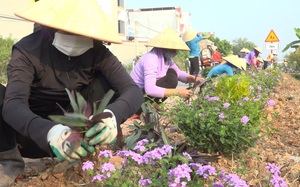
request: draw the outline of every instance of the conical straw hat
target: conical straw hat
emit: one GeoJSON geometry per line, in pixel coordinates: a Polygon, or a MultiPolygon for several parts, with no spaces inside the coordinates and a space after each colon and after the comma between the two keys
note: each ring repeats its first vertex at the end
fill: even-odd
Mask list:
{"type": "Polygon", "coordinates": [[[223,58],[223,59],[232,64],[238,68],[242,70],[246,70],[246,59],[244,58],[239,58],[239,57],[235,55],[232,55],[228,56],[223,58]]]}
{"type": "Polygon", "coordinates": [[[240,52],[249,53],[250,51],[250,50],[246,48],[242,48],[240,51],[240,52]]]}
{"type": "Polygon", "coordinates": [[[254,49],[260,53],[262,53],[262,51],[260,47],[254,47],[254,49]]]}
{"type": "Polygon", "coordinates": [[[110,18],[106,15],[97,1],[98,0],[41,0],[37,2],[32,4],[19,12],[15,13],[15,15],[24,19],[46,26],[53,28],[71,33],[80,35],[103,41],[114,43],[122,43],[122,42],[118,34],[117,27],[114,27],[110,18]]]}
{"type": "Polygon", "coordinates": [[[162,32],[148,42],[146,45],[147,46],[153,47],[170,49],[185,50],[190,50],[188,46],[185,43],[173,29],[169,28],[167,28],[162,32]]]}
{"type": "Polygon", "coordinates": [[[182,38],[184,39],[182,40],[186,42],[190,41],[197,36],[197,32],[194,30],[190,30],[192,29],[188,30],[187,30],[184,34],[182,38]]]}

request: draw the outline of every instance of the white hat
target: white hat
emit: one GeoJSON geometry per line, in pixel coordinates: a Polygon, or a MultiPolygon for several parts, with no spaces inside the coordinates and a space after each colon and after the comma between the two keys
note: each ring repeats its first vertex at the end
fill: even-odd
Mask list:
{"type": "Polygon", "coordinates": [[[190,30],[192,29],[188,30],[184,33],[184,34],[182,38],[183,38],[183,41],[187,42],[192,40],[193,39],[197,36],[197,32],[194,30],[190,30]]]}
{"type": "Polygon", "coordinates": [[[114,43],[123,43],[119,36],[117,28],[113,26],[112,21],[104,12],[97,0],[42,0],[32,4],[21,11],[15,13],[15,15],[24,19],[46,26],[71,33],[89,37],[94,39],[114,43]]]}
{"type": "Polygon", "coordinates": [[[148,42],[146,45],[147,46],[153,47],[170,49],[185,50],[190,50],[188,46],[185,43],[173,29],[169,28],[167,28],[162,32],[148,42]]]}

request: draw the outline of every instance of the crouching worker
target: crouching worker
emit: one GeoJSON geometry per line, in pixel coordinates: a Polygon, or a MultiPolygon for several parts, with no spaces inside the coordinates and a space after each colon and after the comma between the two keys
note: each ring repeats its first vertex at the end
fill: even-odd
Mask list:
{"type": "Polygon", "coordinates": [[[178,80],[184,83],[193,82],[198,83],[204,79],[200,77],[196,77],[195,75],[191,75],[179,69],[177,65],[173,62],[173,58],[177,55],[178,50],[184,50],[188,51],[189,49],[187,45],[183,41],[176,32],[168,28],[149,41],[145,46],[153,47],[149,52],[142,56],[130,74],[132,78],[139,87],[147,96],[147,98],[152,98],[157,104],[165,100],[172,95],[177,95],[182,97],[187,98],[192,94],[192,91],[185,88],[177,88],[178,80]]]}
{"type": "Polygon", "coordinates": [[[42,0],[15,14],[27,20],[35,22],[41,25],[41,29],[23,38],[13,46],[11,58],[7,68],[8,80],[7,87],[0,85],[0,101],[2,113],[0,127],[0,187],[9,186],[17,176],[22,174],[24,167],[23,157],[34,158],[49,157],[57,157],[62,160],[77,161],[95,150],[94,146],[98,144],[110,144],[116,137],[119,126],[139,109],[144,100],[142,92],[131,78],[119,61],[102,42],[121,43],[118,33],[96,0],[42,0]],[[107,106],[105,110],[109,115],[101,122],[95,124],[83,135],[89,138],[88,143],[76,142],[77,146],[73,145],[69,140],[72,135],[72,130],[63,124],[58,124],[48,118],[49,115],[64,115],[59,105],[65,109],[71,104],[65,88],[78,92],[91,104],[102,99],[109,89],[115,90],[115,96],[107,106]]]}
{"type": "Polygon", "coordinates": [[[207,77],[214,77],[219,75],[226,74],[229,76],[233,76],[236,73],[240,73],[241,70],[246,70],[246,59],[237,57],[238,56],[233,55],[222,58],[227,62],[216,66],[211,69],[208,74],[207,77]]]}

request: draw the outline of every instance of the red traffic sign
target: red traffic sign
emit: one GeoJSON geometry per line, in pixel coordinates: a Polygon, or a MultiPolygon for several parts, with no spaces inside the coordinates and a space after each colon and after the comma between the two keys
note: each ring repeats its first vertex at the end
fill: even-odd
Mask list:
{"type": "Polygon", "coordinates": [[[279,40],[277,36],[273,30],[272,29],[265,40],[265,42],[279,42],[279,40]]]}

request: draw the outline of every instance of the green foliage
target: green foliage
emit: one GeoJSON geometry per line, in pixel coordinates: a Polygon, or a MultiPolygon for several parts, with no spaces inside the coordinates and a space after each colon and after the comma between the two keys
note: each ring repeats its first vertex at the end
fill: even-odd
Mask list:
{"type": "Polygon", "coordinates": [[[239,39],[234,39],[232,42],[232,52],[233,50],[234,54],[238,54],[238,53],[242,48],[246,48],[250,50],[250,51],[255,47],[257,46],[252,42],[248,41],[247,38],[237,38],[239,39]]]}
{"type": "Polygon", "coordinates": [[[182,70],[186,70],[186,59],[188,58],[189,54],[189,52],[188,51],[178,50],[178,52],[176,56],[173,58],[175,59],[173,59],[177,66],[182,70]]]}
{"type": "Polygon", "coordinates": [[[232,50],[232,46],[229,41],[225,40],[220,40],[222,41],[219,41],[217,45],[215,46],[217,46],[220,53],[224,56],[225,56],[229,55],[231,50],[232,50]]]}
{"type": "Polygon", "coordinates": [[[300,29],[298,28],[294,28],[295,33],[299,40],[292,41],[292,42],[287,45],[286,46],[282,51],[283,52],[287,51],[289,48],[292,48],[296,50],[299,48],[300,40],[300,29]]]}
{"type": "Polygon", "coordinates": [[[5,83],[7,82],[7,78],[6,69],[8,62],[11,56],[12,47],[15,42],[13,39],[9,38],[4,38],[0,37],[0,81],[1,83],[5,83]]]}
{"type": "Polygon", "coordinates": [[[207,67],[201,70],[201,76],[203,77],[207,77],[207,76],[209,72],[212,68],[213,67],[207,67]]]}
{"type": "Polygon", "coordinates": [[[128,74],[129,73],[130,74],[133,68],[133,66],[130,62],[129,64],[123,64],[123,66],[126,70],[128,74]]]}
{"type": "Polygon", "coordinates": [[[259,139],[259,135],[261,128],[262,110],[266,105],[267,96],[278,83],[280,79],[279,71],[274,70],[269,71],[259,71],[251,73],[236,75],[232,77],[222,76],[212,79],[214,82],[210,83],[202,90],[201,94],[197,96],[189,103],[180,99],[177,101],[176,106],[169,111],[172,118],[173,123],[177,125],[181,133],[183,133],[188,142],[203,152],[210,153],[220,153],[224,155],[230,155],[233,153],[240,153],[255,145],[255,141],[259,139]]]}
{"type": "Polygon", "coordinates": [[[288,59],[288,64],[289,68],[290,68],[295,71],[300,71],[300,48],[294,52],[292,52],[287,55],[286,54],[287,61],[288,59]]]}
{"type": "Polygon", "coordinates": [[[216,82],[216,87],[215,94],[219,97],[221,101],[225,102],[227,101],[231,103],[235,103],[241,99],[250,95],[250,92],[249,87],[251,83],[251,79],[244,74],[239,75],[235,75],[230,77],[226,76],[227,77],[221,78],[219,77],[216,82]]]}

